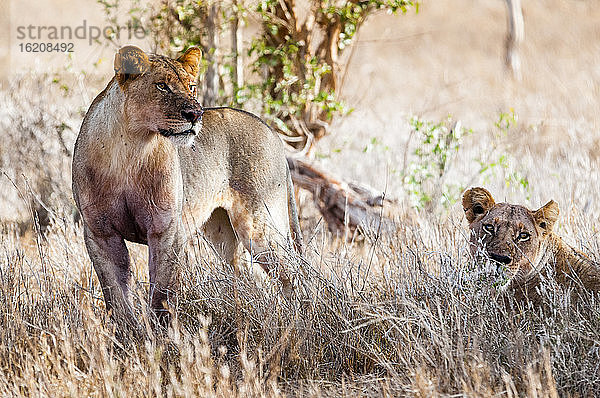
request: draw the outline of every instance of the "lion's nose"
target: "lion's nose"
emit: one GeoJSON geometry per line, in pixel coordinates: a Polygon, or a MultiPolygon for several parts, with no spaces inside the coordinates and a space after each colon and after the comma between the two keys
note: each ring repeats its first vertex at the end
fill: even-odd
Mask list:
{"type": "Polygon", "coordinates": [[[496,254],[494,253],[489,253],[489,257],[495,261],[506,265],[510,264],[512,262],[512,258],[508,256],[496,254]]]}
{"type": "Polygon", "coordinates": [[[187,110],[182,110],[181,113],[182,117],[189,122],[194,123],[200,118],[202,114],[202,110],[200,109],[185,109],[187,110]]]}

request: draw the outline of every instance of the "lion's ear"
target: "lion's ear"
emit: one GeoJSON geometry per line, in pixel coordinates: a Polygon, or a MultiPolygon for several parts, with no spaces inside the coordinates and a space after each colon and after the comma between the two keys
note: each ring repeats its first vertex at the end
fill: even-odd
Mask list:
{"type": "Polygon", "coordinates": [[[548,232],[552,230],[556,221],[557,221],[559,214],[559,206],[555,201],[551,200],[539,209],[534,212],[534,217],[536,224],[546,232],[548,232]]]}
{"type": "Polygon", "coordinates": [[[462,202],[466,217],[469,223],[472,223],[476,218],[485,213],[495,205],[495,202],[491,194],[486,189],[479,187],[468,189],[463,195],[462,202]]]}
{"type": "Polygon", "coordinates": [[[144,51],[134,46],[125,46],[118,51],[115,55],[114,64],[114,68],[115,74],[121,82],[124,81],[130,77],[135,77],[147,71],[150,66],[150,62],[148,57],[144,51]]]}
{"type": "Polygon", "coordinates": [[[200,48],[196,47],[191,47],[177,59],[182,65],[185,70],[195,79],[197,78],[199,73],[200,67],[200,63],[202,56],[202,52],[200,48]]]}

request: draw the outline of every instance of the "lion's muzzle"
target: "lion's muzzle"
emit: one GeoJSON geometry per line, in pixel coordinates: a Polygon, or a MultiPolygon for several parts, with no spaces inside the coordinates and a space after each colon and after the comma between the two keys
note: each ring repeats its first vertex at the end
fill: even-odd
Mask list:
{"type": "Polygon", "coordinates": [[[185,120],[194,124],[201,118],[203,113],[203,109],[201,108],[194,108],[190,109],[182,110],[181,113],[182,116],[185,120]]]}
{"type": "Polygon", "coordinates": [[[502,255],[490,252],[489,253],[489,257],[496,262],[504,265],[508,265],[512,262],[512,258],[510,256],[502,255]]]}
{"type": "Polygon", "coordinates": [[[204,111],[202,107],[197,107],[195,108],[191,108],[185,109],[181,111],[181,115],[189,125],[188,124],[189,128],[184,127],[179,129],[159,129],[159,133],[165,137],[174,139],[179,138],[193,137],[197,135],[202,126],[202,116],[204,111]]]}

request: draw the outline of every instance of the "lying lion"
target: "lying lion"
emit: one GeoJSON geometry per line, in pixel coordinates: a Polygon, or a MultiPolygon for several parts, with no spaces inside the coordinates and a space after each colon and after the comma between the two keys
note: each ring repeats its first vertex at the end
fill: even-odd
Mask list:
{"type": "Polygon", "coordinates": [[[145,53],[137,47],[127,46],[115,55],[114,66],[115,75],[104,90],[93,101],[84,119],[75,145],[72,172],[74,198],[83,217],[85,244],[101,284],[107,308],[117,317],[135,323],[129,300],[130,260],[125,240],[148,245],[151,306],[159,312],[174,303],[185,238],[184,219],[204,227],[205,234],[228,262],[233,262],[240,242],[268,272],[278,273],[285,289],[291,284],[280,264],[281,253],[293,240],[297,250],[301,251],[301,236],[290,174],[280,138],[258,118],[247,112],[226,108],[203,109],[196,99],[196,84],[201,56],[200,49],[192,48],[176,59],[145,53]]]}
{"type": "Polygon", "coordinates": [[[577,286],[592,290],[600,290],[600,266],[585,255],[566,244],[552,231],[559,214],[559,208],[556,202],[551,201],[539,209],[532,211],[523,206],[504,203],[496,203],[490,193],[482,188],[471,188],[464,193],[462,203],[471,232],[470,241],[470,250],[474,257],[483,254],[496,263],[499,274],[503,277],[503,289],[513,288],[524,294],[533,293],[540,280],[541,275],[554,276],[557,282],[565,286],[577,286]]]}

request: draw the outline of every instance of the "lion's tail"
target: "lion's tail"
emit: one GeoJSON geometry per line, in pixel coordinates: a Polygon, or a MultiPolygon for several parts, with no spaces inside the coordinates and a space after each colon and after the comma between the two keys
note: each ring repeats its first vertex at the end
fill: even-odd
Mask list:
{"type": "Polygon", "coordinates": [[[294,246],[295,249],[298,254],[303,255],[304,251],[303,239],[302,234],[300,227],[297,207],[295,197],[293,184],[291,176],[290,167],[288,162],[286,162],[287,185],[288,207],[288,212],[294,246]]]}

